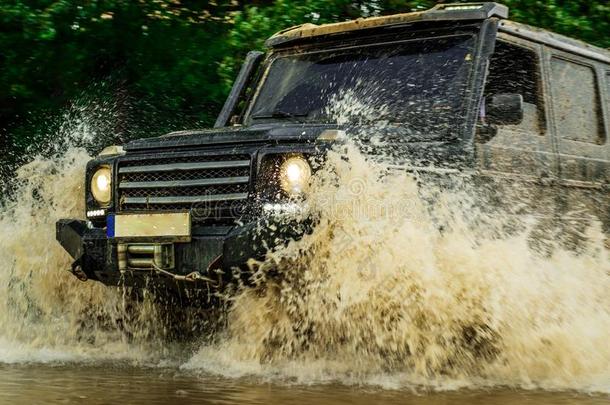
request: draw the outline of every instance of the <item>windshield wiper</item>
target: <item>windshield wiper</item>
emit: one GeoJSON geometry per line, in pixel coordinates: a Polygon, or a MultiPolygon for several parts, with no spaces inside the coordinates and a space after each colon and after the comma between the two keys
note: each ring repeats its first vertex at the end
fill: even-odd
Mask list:
{"type": "Polygon", "coordinates": [[[259,119],[282,118],[292,118],[307,117],[309,113],[293,113],[280,110],[275,110],[271,112],[264,112],[257,114],[252,115],[251,118],[255,119],[259,119]]]}

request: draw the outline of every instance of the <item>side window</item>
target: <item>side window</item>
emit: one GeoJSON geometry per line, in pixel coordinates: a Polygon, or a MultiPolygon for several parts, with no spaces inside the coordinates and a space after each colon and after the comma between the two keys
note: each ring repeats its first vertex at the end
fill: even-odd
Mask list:
{"type": "Polygon", "coordinates": [[[486,98],[494,95],[508,93],[519,94],[523,96],[524,104],[524,116],[521,124],[500,126],[499,131],[507,130],[511,132],[515,131],[526,134],[543,134],[545,129],[544,103],[541,88],[540,65],[539,58],[536,52],[530,49],[502,41],[498,41],[490,61],[484,95],[486,98]]]}
{"type": "Polygon", "coordinates": [[[551,62],[551,84],[553,91],[553,102],[558,136],[562,139],[598,144],[604,144],[604,131],[603,127],[600,100],[595,71],[592,67],[556,57],[552,57],[551,62]]]}

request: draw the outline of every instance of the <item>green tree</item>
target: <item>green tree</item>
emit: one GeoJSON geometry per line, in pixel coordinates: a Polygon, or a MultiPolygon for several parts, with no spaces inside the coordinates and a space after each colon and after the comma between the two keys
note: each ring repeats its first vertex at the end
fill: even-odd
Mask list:
{"type": "MultiPolygon", "coordinates": [[[[56,132],[64,120],[65,111],[91,110],[101,124],[98,133],[120,141],[136,136],[151,136],[179,128],[211,125],[229,90],[243,57],[250,50],[263,48],[265,39],[275,32],[293,25],[305,23],[319,24],[373,15],[412,11],[431,7],[436,2],[428,0],[214,0],[205,2],[194,0],[3,0],[0,4],[0,148],[3,143],[18,151],[56,132]],[[95,100],[89,105],[81,99],[95,100]]],[[[504,0],[510,8],[512,19],[585,40],[599,46],[610,47],[610,5],[607,1],[563,0],[504,0]]]]}
{"type": "Polygon", "coordinates": [[[0,34],[0,124],[12,144],[23,147],[50,133],[62,120],[49,120],[63,111],[72,102],[91,92],[98,98],[114,100],[114,131],[117,136],[153,135],[185,125],[212,122],[225,94],[218,72],[218,63],[225,54],[224,39],[230,26],[224,17],[239,6],[234,1],[204,3],[195,1],[165,0],[144,1],[122,0],[93,1],[8,0],[0,4],[0,23],[3,28],[0,34]]]}

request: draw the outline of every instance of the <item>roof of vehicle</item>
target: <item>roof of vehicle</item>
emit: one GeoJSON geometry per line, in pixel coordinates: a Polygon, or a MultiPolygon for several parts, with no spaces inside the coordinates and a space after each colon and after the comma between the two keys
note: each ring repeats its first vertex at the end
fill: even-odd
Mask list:
{"type": "Polygon", "coordinates": [[[285,29],[271,36],[266,42],[267,47],[280,47],[302,39],[339,34],[380,27],[405,25],[416,22],[481,20],[493,17],[501,19],[500,30],[541,43],[563,49],[605,62],[610,64],[610,50],[603,49],[589,44],[542,29],[506,20],[508,16],[508,8],[501,4],[493,2],[484,2],[482,3],[461,3],[439,4],[428,10],[358,19],[343,22],[319,25],[308,23],[285,29]]]}
{"type": "Polygon", "coordinates": [[[275,47],[301,39],[319,36],[336,34],[385,26],[392,26],[422,21],[440,21],[473,20],[483,19],[491,17],[508,18],[508,8],[501,4],[490,2],[484,3],[469,3],[439,4],[429,10],[365,18],[360,18],[343,22],[319,25],[308,23],[288,28],[275,34],[266,41],[267,47],[275,47]]]}
{"type": "Polygon", "coordinates": [[[585,42],[568,37],[546,30],[540,28],[527,25],[508,20],[504,20],[500,22],[499,30],[536,42],[594,59],[610,64],[610,50],[594,46],[585,42]]]}

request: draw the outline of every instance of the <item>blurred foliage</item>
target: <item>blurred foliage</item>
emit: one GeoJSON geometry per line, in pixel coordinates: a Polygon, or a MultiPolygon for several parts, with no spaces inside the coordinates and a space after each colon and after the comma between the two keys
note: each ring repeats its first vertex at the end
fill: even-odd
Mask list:
{"type": "MultiPolygon", "coordinates": [[[[93,105],[110,106],[109,121],[103,128],[111,139],[120,141],[131,137],[156,135],[177,128],[211,125],[223,102],[242,59],[249,50],[262,49],[264,40],[274,32],[292,25],[310,22],[317,24],[365,16],[403,12],[431,7],[436,2],[423,0],[274,0],[224,0],[206,1],[184,0],[2,0],[0,6],[0,142],[19,151],[61,129],[61,116],[83,97],[98,100],[93,105]]],[[[511,9],[511,19],[550,29],[604,47],[610,47],[610,6],[607,1],[563,0],[504,0],[511,9]]]]}

